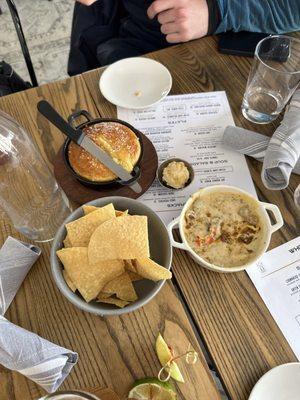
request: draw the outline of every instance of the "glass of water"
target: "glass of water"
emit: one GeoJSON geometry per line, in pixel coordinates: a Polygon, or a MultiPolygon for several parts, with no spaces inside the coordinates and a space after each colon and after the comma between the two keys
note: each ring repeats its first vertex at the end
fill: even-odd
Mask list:
{"type": "Polygon", "coordinates": [[[0,206],[7,213],[16,229],[28,238],[37,242],[43,242],[52,240],[58,228],[70,213],[69,203],[66,197],[58,185],[53,175],[34,143],[22,127],[8,115],[0,111],[0,206]]]}
{"type": "Polygon", "coordinates": [[[295,204],[299,211],[300,213],[300,185],[298,185],[294,193],[294,200],[295,204]]]}
{"type": "Polygon", "coordinates": [[[57,392],[53,394],[48,395],[40,399],[41,400],[100,400],[99,398],[94,395],[88,393],[77,391],[63,391],[61,392],[57,392]]]}
{"type": "Polygon", "coordinates": [[[249,76],[242,104],[242,112],[245,118],[253,122],[263,124],[268,123],[276,119],[296,89],[300,81],[300,40],[289,36],[279,35],[274,35],[265,38],[259,42],[256,48],[254,59],[249,76]]]}

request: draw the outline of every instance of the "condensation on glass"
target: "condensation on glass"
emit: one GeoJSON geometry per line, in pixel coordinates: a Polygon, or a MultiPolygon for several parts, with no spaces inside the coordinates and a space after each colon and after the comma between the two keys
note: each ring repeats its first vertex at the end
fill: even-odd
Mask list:
{"type": "Polygon", "coordinates": [[[15,120],[8,115],[0,111],[0,206],[7,214],[11,220],[15,228],[29,239],[39,242],[48,241],[53,238],[58,228],[70,212],[69,204],[65,195],[57,183],[51,171],[34,143],[27,133],[15,120]]]}

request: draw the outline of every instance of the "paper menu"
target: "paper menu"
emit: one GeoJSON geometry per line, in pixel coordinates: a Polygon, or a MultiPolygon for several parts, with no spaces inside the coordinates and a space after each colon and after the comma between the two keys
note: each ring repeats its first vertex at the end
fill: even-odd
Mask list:
{"type": "Polygon", "coordinates": [[[296,356],[300,361],[300,237],[297,238],[274,249],[264,254],[260,261],[247,269],[248,274],[277,324],[281,330],[296,356]]]}
{"type": "Polygon", "coordinates": [[[255,191],[251,176],[244,156],[221,145],[221,141],[225,127],[234,123],[225,91],[200,93],[184,95],[169,96],[155,106],[140,110],[131,110],[118,107],[118,117],[126,121],[144,133],[152,142],[157,150],[159,162],[172,157],[182,158],[192,164],[195,172],[195,179],[187,188],[177,191],[164,188],[156,180],[151,187],[140,199],[145,204],[160,214],[165,223],[169,223],[174,217],[178,216],[188,197],[202,187],[217,184],[224,184],[237,186],[255,195],[255,191]]]}

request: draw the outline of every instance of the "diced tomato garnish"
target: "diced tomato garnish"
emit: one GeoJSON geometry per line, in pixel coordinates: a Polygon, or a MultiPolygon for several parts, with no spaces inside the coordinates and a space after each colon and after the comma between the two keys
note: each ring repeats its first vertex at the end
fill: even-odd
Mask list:
{"type": "Polygon", "coordinates": [[[214,242],[215,240],[215,238],[211,236],[208,236],[205,240],[205,242],[206,244],[210,244],[214,242]]]}
{"type": "Polygon", "coordinates": [[[201,240],[199,236],[197,236],[195,240],[195,242],[199,247],[201,244],[201,240]]]}

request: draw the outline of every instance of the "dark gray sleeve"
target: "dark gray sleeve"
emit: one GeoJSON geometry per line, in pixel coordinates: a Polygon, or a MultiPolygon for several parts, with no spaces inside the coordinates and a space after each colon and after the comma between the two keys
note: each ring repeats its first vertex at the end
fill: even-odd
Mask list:
{"type": "Polygon", "coordinates": [[[300,30],[300,0],[215,0],[218,2],[220,13],[220,23],[215,33],[219,33],[232,30],[236,32],[240,31],[263,32],[272,34],[279,33],[279,34],[289,32],[300,30]]]}

